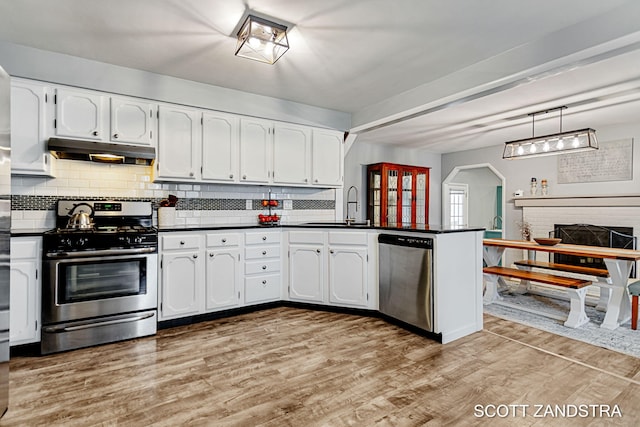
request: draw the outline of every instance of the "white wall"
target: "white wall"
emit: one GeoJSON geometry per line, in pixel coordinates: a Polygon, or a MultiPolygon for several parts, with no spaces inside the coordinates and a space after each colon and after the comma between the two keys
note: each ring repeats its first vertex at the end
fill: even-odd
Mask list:
{"type": "Polygon", "coordinates": [[[522,189],[528,194],[531,177],[537,177],[538,183],[543,179],[547,179],[549,187],[549,195],[563,195],[567,196],[582,195],[623,194],[640,194],[640,123],[633,125],[621,125],[616,127],[596,129],[598,140],[602,142],[633,138],[634,142],[633,157],[633,179],[629,181],[558,184],[557,179],[557,156],[515,160],[502,160],[503,143],[487,148],[446,154],[442,156],[442,176],[447,176],[455,166],[489,163],[497,169],[505,178],[505,187],[503,191],[506,202],[506,206],[504,228],[506,233],[504,237],[513,239],[520,238],[519,229],[515,223],[522,220],[522,209],[514,207],[513,194],[517,189],[522,189]]]}
{"type": "Polygon", "coordinates": [[[497,214],[497,186],[501,185],[501,180],[487,167],[476,169],[459,171],[451,183],[456,183],[467,184],[469,189],[468,204],[468,225],[473,226],[484,227],[488,229],[492,228],[492,221],[497,214]]]}
{"type": "MultiPolygon", "coordinates": [[[[360,221],[366,220],[366,165],[385,162],[418,166],[430,168],[429,205],[429,224],[441,224],[441,158],[440,154],[427,153],[420,150],[411,150],[389,146],[361,143],[356,140],[345,158],[344,203],[344,216],[347,216],[347,193],[350,186],[357,186],[359,198],[359,207],[356,219],[360,221]]],[[[353,216],[353,204],[349,213],[353,216]]]]}

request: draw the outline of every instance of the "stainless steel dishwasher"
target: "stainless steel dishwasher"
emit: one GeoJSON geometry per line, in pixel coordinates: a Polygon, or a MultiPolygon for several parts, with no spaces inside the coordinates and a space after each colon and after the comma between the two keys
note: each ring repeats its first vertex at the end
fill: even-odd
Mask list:
{"type": "Polygon", "coordinates": [[[427,238],[385,234],[380,234],[378,238],[379,246],[379,311],[385,315],[428,332],[433,332],[433,278],[432,267],[433,239],[427,238]]]}

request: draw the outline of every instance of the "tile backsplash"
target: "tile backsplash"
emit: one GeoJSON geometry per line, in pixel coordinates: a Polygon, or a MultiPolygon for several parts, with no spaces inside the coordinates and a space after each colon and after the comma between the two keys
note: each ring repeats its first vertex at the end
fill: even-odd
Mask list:
{"type": "Polygon", "coordinates": [[[56,178],[17,176],[12,177],[12,229],[54,228],[55,224],[55,203],[60,198],[85,199],[110,199],[151,201],[154,207],[154,223],[157,222],[157,203],[172,194],[178,197],[176,225],[257,224],[257,214],[267,212],[261,205],[260,201],[269,197],[270,190],[271,197],[280,201],[279,206],[274,212],[281,216],[281,223],[288,224],[311,221],[332,221],[336,219],[336,189],[325,189],[228,184],[184,183],[152,183],[152,168],[148,166],[126,165],[114,165],[68,160],[56,160],[56,178]]]}

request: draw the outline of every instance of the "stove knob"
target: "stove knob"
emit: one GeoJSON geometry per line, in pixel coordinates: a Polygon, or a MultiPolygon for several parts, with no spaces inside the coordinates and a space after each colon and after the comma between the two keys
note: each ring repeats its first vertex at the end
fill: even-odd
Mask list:
{"type": "Polygon", "coordinates": [[[60,245],[65,247],[69,247],[69,248],[73,246],[70,238],[66,237],[68,238],[61,238],[60,241],[60,245]]]}
{"type": "Polygon", "coordinates": [[[84,247],[87,243],[88,239],[82,237],[78,239],[76,243],[77,247],[84,247]]]}
{"type": "Polygon", "coordinates": [[[134,239],[135,243],[138,244],[142,243],[143,239],[142,236],[136,236],[134,239]]]}

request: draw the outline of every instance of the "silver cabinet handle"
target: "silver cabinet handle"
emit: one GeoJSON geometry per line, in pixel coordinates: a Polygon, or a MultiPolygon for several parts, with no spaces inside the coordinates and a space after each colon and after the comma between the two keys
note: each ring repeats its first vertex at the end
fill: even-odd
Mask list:
{"type": "Polygon", "coordinates": [[[230,174],[229,177],[231,179],[233,179],[234,175],[232,174],[230,174]]]}
{"type": "Polygon", "coordinates": [[[92,134],[94,136],[98,136],[98,131],[93,131],[92,134]]]}
{"type": "Polygon", "coordinates": [[[263,270],[266,270],[267,268],[266,264],[265,266],[264,264],[262,267],[263,270]]]}
{"type": "Polygon", "coordinates": [[[266,255],[267,253],[267,251],[262,251],[262,255],[266,255]]]}
{"type": "Polygon", "coordinates": [[[189,175],[191,177],[195,176],[194,175],[194,172],[190,172],[189,175]]]}
{"type": "Polygon", "coordinates": [[[193,258],[195,259],[199,257],[198,256],[197,254],[193,254],[193,258]]]}
{"type": "Polygon", "coordinates": [[[267,240],[267,236],[263,236],[262,239],[263,241],[267,240]]]}
{"type": "Polygon", "coordinates": [[[180,241],[180,245],[184,245],[185,243],[185,241],[180,241]]]}
{"type": "Polygon", "coordinates": [[[307,183],[308,181],[307,177],[306,179],[305,177],[304,182],[307,183]]]}
{"type": "Polygon", "coordinates": [[[334,254],[334,250],[330,250],[330,253],[333,254],[334,254]]]}
{"type": "Polygon", "coordinates": [[[262,284],[265,285],[266,285],[267,281],[266,280],[262,280],[262,284]]]}
{"type": "Polygon", "coordinates": [[[246,179],[246,175],[244,175],[243,174],[242,179],[246,179]]]}
{"type": "Polygon", "coordinates": [[[314,182],[317,183],[318,183],[318,179],[315,179],[314,182]]]}
{"type": "Polygon", "coordinates": [[[215,254],[211,253],[210,252],[209,257],[213,258],[211,257],[214,257],[214,255],[215,254]]]}
{"type": "Polygon", "coordinates": [[[113,135],[114,140],[115,139],[118,139],[119,137],[119,136],[117,133],[113,135]]]}
{"type": "Polygon", "coordinates": [[[226,243],[226,238],[223,238],[222,241],[222,243],[226,243]]]}
{"type": "Polygon", "coordinates": [[[321,250],[319,249],[316,250],[317,253],[321,253],[321,250]]]}

